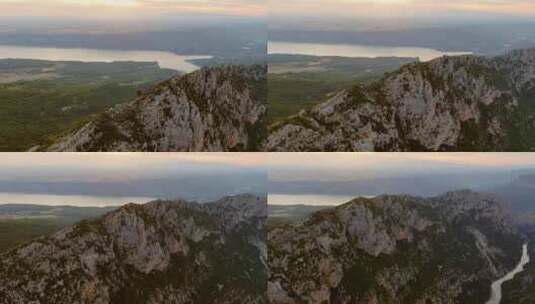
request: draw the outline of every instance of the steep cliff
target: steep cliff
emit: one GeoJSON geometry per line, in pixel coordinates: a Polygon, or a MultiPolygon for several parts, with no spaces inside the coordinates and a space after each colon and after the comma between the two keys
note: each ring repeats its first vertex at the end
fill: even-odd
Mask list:
{"type": "Polygon", "coordinates": [[[246,67],[234,66],[207,68],[182,76],[178,76],[160,84],[148,92],[141,93],[139,97],[131,102],[119,105],[100,115],[72,133],[60,138],[47,147],[38,147],[38,149],[52,151],[231,151],[256,150],[261,136],[265,135],[264,125],[267,67],[255,65],[246,67]]]}
{"type": "Polygon", "coordinates": [[[521,253],[522,239],[511,223],[510,218],[497,201],[489,196],[468,191],[459,191],[431,198],[423,198],[407,196],[380,196],[372,199],[358,198],[338,207],[314,213],[305,223],[268,228],[269,265],[268,296],[271,303],[408,303],[412,304],[445,303],[483,303],[488,299],[491,282],[513,268],[521,253]]]}
{"type": "Polygon", "coordinates": [[[490,58],[471,56],[444,57],[429,62],[406,65],[396,72],[388,73],[379,81],[367,86],[358,85],[338,93],[328,101],[271,126],[264,146],[264,150],[275,151],[468,151],[476,150],[503,151],[532,150],[535,146],[535,49],[515,51],[499,57],[490,58]]]}
{"type": "Polygon", "coordinates": [[[200,204],[183,201],[155,201],[142,205],[126,205],[96,220],[84,221],[62,230],[48,238],[42,238],[12,250],[0,256],[0,303],[217,303],[266,303],[266,252],[264,223],[266,216],[266,199],[249,195],[224,198],[214,203],[200,204]]]}

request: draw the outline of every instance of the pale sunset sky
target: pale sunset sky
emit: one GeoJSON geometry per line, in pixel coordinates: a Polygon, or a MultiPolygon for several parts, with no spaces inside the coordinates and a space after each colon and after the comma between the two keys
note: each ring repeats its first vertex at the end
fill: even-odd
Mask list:
{"type": "Polygon", "coordinates": [[[535,153],[450,153],[431,152],[427,153],[274,153],[267,155],[266,161],[270,180],[288,181],[303,180],[355,180],[375,178],[396,177],[415,175],[468,174],[490,172],[509,172],[522,169],[535,169],[535,153]]]}
{"type": "Polygon", "coordinates": [[[71,178],[78,175],[99,176],[104,172],[109,179],[125,180],[141,178],[160,177],[180,172],[209,173],[250,170],[260,172],[269,171],[271,177],[277,179],[316,179],[322,176],[311,172],[324,172],[328,175],[353,178],[360,177],[366,178],[373,175],[390,176],[399,176],[416,173],[435,173],[514,170],[519,169],[535,168],[535,153],[440,153],[435,153],[4,153],[0,159],[0,180],[24,180],[42,176],[51,176],[71,178]]]}
{"type": "Polygon", "coordinates": [[[231,172],[257,172],[262,173],[266,154],[260,153],[216,153],[205,153],[3,153],[0,159],[0,182],[6,180],[16,180],[20,181],[33,180],[62,181],[101,181],[105,180],[114,181],[121,181],[160,178],[180,175],[187,176],[188,174],[197,175],[234,174],[231,172]]]}
{"type": "Polygon", "coordinates": [[[269,11],[272,15],[322,16],[342,15],[340,16],[387,17],[434,14],[482,14],[520,16],[535,16],[535,1],[531,0],[451,0],[447,1],[429,0],[0,0],[0,16],[62,16],[80,13],[80,17],[108,15],[118,17],[166,14],[176,14],[180,15],[195,14],[206,14],[240,16],[263,16],[269,11]]]}
{"type": "Polygon", "coordinates": [[[48,205],[96,206],[119,205],[129,202],[144,203],[155,198],[174,198],[178,197],[202,202],[217,199],[223,196],[244,193],[266,193],[267,173],[264,167],[264,155],[253,153],[79,153],[4,153],[0,159],[0,204],[15,204],[26,203],[48,205]]]}
{"type": "Polygon", "coordinates": [[[450,18],[471,16],[475,18],[510,17],[535,17],[535,0],[450,0],[446,1],[432,0],[293,0],[289,1],[281,0],[268,0],[271,17],[279,17],[291,15],[295,16],[318,17],[359,17],[372,19],[393,18],[421,18],[426,19],[439,17],[450,18]]]}
{"type": "Polygon", "coordinates": [[[333,18],[352,18],[356,21],[369,19],[420,20],[457,19],[492,20],[496,18],[520,19],[530,19],[535,16],[535,0],[451,0],[447,1],[429,0],[0,0],[0,18],[50,18],[83,20],[92,19],[102,20],[106,19],[118,21],[125,20],[139,20],[165,18],[194,18],[198,16],[259,17],[269,16],[273,18],[280,18],[286,22],[291,22],[293,17],[333,19],[333,18]]]}
{"type": "Polygon", "coordinates": [[[64,17],[71,18],[77,16],[82,19],[87,18],[116,18],[120,19],[137,18],[147,18],[174,15],[178,16],[209,15],[247,17],[262,16],[266,14],[265,0],[260,0],[0,0],[0,17],[64,17]]]}

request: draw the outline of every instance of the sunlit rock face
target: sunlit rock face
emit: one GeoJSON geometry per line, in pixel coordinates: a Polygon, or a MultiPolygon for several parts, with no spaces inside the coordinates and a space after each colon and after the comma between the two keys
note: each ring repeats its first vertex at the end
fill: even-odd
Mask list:
{"type": "Polygon", "coordinates": [[[264,117],[266,112],[265,97],[267,67],[258,65],[249,67],[231,66],[204,69],[182,76],[178,76],[160,84],[131,102],[119,105],[102,114],[72,133],[60,138],[51,146],[38,148],[53,151],[232,151],[255,150],[261,136],[265,133],[264,117]]]}
{"type": "Polygon", "coordinates": [[[270,227],[268,233],[269,266],[268,295],[270,303],[428,303],[484,303],[488,298],[491,282],[512,269],[520,256],[523,239],[514,227],[510,216],[502,207],[501,203],[491,196],[468,191],[458,191],[431,198],[424,198],[400,195],[392,196],[381,196],[371,199],[359,198],[337,207],[320,211],[313,214],[303,223],[270,227]]]}
{"type": "Polygon", "coordinates": [[[205,204],[190,203],[182,200],[170,201],[155,201],[142,205],[128,204],[95,220],[83,221],[60,231],[51,237],[40,239],[14,249],[0,256],[0,298],[2,303],[218,303],[266,303],[266,249],[265,240],[266,198],[249,195],[240,195],[205,204]]]}
{"type": "Polygon", "coordinates": [[[501,57],[489,58],[470,56],[444,57],[427,62],[410,64],[393,73],[388,73],[379,81],[367,86],[357,86],[339,93],[326,102],[271,126],[263,149],[271,151],[429,151],[484,150],[494,151],[511,150],[530,150],[535,144],[531,139],[535,133],[535,118],[532,106],[535,100],[535,49],[512,52],[501,57]]]}

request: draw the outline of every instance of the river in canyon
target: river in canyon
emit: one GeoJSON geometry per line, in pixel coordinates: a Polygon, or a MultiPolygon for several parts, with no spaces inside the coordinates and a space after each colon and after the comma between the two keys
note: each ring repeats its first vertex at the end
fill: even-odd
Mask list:
{"type": "Polygon", "coordinates": [[[485,304],[500,304],[502,297],[502,286],[504,282],[508,281],[513,279],[516,275],[524,270],[524,266],[531,260],[528,254],[528,245],[524,243],[522,251],[523,251],[521,259],[515,268],[504,276],[498,280],[492,283],[491,288],[491,295],[490,299],[485,304]]]}

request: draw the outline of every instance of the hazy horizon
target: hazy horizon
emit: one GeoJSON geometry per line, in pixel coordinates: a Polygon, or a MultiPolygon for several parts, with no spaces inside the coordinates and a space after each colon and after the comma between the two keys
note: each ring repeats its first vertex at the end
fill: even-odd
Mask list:
{"type": "Polygon", "coordinates": [[[18,17],[25,18],[42,18],[59,20],[63,19],[88,20],[151,20],[186,17],[189,19],[196,16],[201,17],[205,16],[218,17],[260,17],[266,15],[266,8],[262,0],[205,0],[201,1],[181,0],[51,0],[47,1],[33,0],[0,0],[0,17],[14,19],[18,17]]]}
{"type": "Polygon", "coordinates": [[[369,153],[365,152],[359,153],[345,153],[328,152],[324,153],[281,153],[267,156],[269,167],[269,180],[284,181],[307,181],[311,180],[340,181],[393,177],[401,177],[409,175],[453,174],[458,173],[463,174],[468,172],[475,173],[498,172],[524,169],[528,167],[535,169],[535,155],[530,153],[478,153],[466,152],[460,153],[420,152],[369,153]]]}
{"type": "Polygon", "coordinates": [[[264,27],[266,20],[265,8],[255,0],[192,1],[186,0],[55,0],[48,1],[30,0],[0,0],[0,34],[7,34],[20,35],[25,34],[54,35],[101,35],[175,31],[194,30],[200,28],[233,28],[264,27]]]}
{"type": "Polygon", "coordinates": [[[337,29],[356,30],[382,30],[427,27],[435,27],[448,25],[469,24],[532,22],[535,14],[535,2],[527,0],[489,1],[481,0],[457,0],[445,2],[439,2],[432,0],[305,0],[292,1],[269,0],[270,16],[270,28],[284,27],[333,30],[337,29]]]}
{"type": "MultiPolygon", "coordinates": [[[[117,200],[124,201],[120,198],[161,198],[166,199],[181,198],[202,201],[212,200],[227,195],[246,193],[266,193],[267,174],[262,166],[263,156],[252,153],[241,153],[233,156],[223,153],[50,153],[5,153],[0,160],[0,195],[0,204],[13,203],[20,203],[34,195],[50,196],[51,204],[68,204],[68,197],[57,203],[53,201],[57,196],[76,197],[91,197],[96,199],[82,199],[86,201],[102,205],[98,197],[108,198],[113,206],[117,200]]],[[[27,201],[29,205],[33,201],[27,201]]]]}
{"type": "Polygon", "coordinates": [[[356,153],[313,153],[309,154],[295,153],[283,153],[285,157],[276,157],[268,156],[269,170],[268,176],[269,182],[268,191],[269,195],[276,198],[275,204],[288,204],[294,198],[300,203],[306,203],[304,198],[317,196],[312,204],[319,205],[323,196],[326,203],[339,202],[341,198],[387,194],[408,194],[420,196],[434,196],[445,192],[466,189],[481,191],[489,191],[509,184],[522,173],[535,173],[535,155],[528,153],[356,153]]]}

